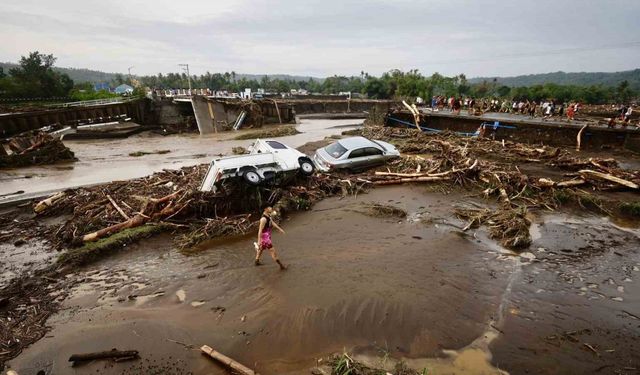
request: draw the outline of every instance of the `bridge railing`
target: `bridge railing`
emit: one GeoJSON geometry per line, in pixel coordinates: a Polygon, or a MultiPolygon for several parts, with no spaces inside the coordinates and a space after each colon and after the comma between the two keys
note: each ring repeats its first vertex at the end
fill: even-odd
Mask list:
{"type": "Polygon", "coordinates": [[[138,99],[140,97],[120,97],[118,98],[109,98],[89,100],[72,102],[60,103],[49,105],[49,107],[63,108],[72,107],[83,107],[100,105],[111,104],[123,103],[138,99]]]}

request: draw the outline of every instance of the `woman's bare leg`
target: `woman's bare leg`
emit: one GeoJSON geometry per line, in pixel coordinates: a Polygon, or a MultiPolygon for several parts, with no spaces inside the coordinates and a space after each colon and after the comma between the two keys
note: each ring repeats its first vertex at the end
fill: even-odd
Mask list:
{"type": "Polygon", "coordinates": [[[284,265],[283,265],[281,261],[279,260],[276,249],[273,247],[269,249],[270,254],[274,261],[279,265],[281,270],[285,270],[288,268],[284,265]]]}
{"type": "Polygon", "coordinates": [[[255,265],[257,266],[261,264],[260,261],[261,256],[263,251],[264,250],[260,247],[256,252],[255,265]]]}

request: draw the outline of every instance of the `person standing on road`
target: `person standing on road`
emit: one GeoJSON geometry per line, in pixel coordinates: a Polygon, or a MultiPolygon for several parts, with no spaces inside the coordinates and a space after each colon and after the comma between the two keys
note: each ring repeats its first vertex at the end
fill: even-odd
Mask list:
{"type": "Polygon", "coordinates": [[[279,259],[276,250],[273,246],[271,237],[272,231],[272,227],[274,227],[285,235],[285,231],[272,220],[272,217],[275,213],[274,209],[269,206],[264,209],[263,214],[259,222],[258,239],[256,253],[255,264],[256,266],[261,265],[260,258],[264,250],[268,249],[272,258],[279,266],[281,270],[286,270],[287,268],[279,259]]]}

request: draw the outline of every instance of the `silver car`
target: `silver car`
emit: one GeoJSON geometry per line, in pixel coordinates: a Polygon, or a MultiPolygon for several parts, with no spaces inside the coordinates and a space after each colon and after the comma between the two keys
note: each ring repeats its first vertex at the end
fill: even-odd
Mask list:
{"type": "Polygon", "coordinates": [[[386,142],[376,140],[372,140],[362,137],[352,137],[339,140],[323,148],[318,149],[314,156],[314,162],[319,170],[324,171],[339,169],[347,169],[351,171],[357,171],[383,164],[389,160],[400,157],[400,153],[394,146],[386,142]]]}

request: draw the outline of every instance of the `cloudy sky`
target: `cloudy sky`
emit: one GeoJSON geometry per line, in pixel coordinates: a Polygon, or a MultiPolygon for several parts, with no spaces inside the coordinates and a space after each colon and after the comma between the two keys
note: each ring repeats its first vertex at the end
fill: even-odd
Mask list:
{"type": "Polygon", "coordinates": [[[380,0],[291,0],[274,1],[254,0],[160,0],[148,1],[126,0],[3,0],[0,4],[0,61],[15,61],[33,49],[58,56],[58,66],[87,68],[113,72],[126,72],[130,65],[134,74],[153,74],[179,71],[178,63],[190,63],[192,73],[235,71],[239,73],[281,73],[319,76],[338,75],[358,75],[362,70],[377,75],[391,69],[418,69],[426,75],[436,71],[447,75],[465,73],[469,76],[501,76],[558,71],[619,71],[640,67],[640,0],[438,0],[434,1],[380,0]]]}

